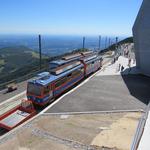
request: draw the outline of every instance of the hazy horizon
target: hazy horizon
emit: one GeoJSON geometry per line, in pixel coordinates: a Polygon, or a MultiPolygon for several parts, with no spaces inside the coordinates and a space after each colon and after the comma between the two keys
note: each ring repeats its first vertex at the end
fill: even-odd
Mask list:
{"type": "MultiPolygon", "coordinates": [[[[82,48],[82,43],[83,37],[81,36],[58,36],[46,35],[42,35],[42,52],[46,54],[55,55],[61,54],[63,53],[70,52],[76,49],[82,48]]],[[[0,35],[0,49],[2,48],[9,47],[20,46],[24,46],[32,49],[33,50],[38,51],[39,47],[38,46],[38,35],[0,35]]],[[[97,36],[86,36],[85,43],[85,48],[87,48],[93,50],[98,50],[99,46],[99,37],[97,36]]],[[[110,42],[113,43],[117,42],[116,41],[116,37],[113,37],[107,36],[107,42],[105,36],[102,36],[101,43],[101,49],[103,49],[109,46],[110,42]]],[[[121,40],[126,37],[119,37],[119,40],[121,40]]]]}

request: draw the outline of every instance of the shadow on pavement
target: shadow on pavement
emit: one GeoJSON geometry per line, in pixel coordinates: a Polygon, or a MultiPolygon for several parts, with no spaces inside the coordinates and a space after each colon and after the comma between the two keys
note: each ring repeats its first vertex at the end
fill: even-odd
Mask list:
{"type": "MultiPolygon", "coordinates": [[[[125,69],[121,74],[124,81],[131,95],[135,97],[142,102],[147,105],[148,105],[150,98],[150,77],[144,76],[145,75],[135,74],[131,74],[133,73],[128,70],[130,69],[125,69]]],[[[131,71],[136,68],[137,67],[133,67],[132,69],[131,67],[131,71]]]]}

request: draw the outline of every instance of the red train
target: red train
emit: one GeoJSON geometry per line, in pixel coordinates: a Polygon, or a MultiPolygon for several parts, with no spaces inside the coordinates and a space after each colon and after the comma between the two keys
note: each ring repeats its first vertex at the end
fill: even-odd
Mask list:
{"type": "Polygon", "coordinates": [[[35,104],[39,106],[43,106],[49,103],[54,99],[60,95],[74,85],[91,74],[95,72],[101,68],[102,62],[102,58],[97,55],[96,53],[92,52],[85,52],[83,53],[79,53],[72,55],[66,56],[59,60],[51,62],[50,65],[50,72],[43,72],[39,74],[32,80],[28,82],[27,89],[27,96],[28,100],[30,100],[35,104]]]}

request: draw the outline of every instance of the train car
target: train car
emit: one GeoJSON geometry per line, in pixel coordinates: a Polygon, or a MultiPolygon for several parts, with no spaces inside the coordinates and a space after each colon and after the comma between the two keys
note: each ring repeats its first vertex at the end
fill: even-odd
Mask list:
{"type": "Polygon", "coordinates": [[[40,74],[34,79],[28,82],[27,89],[27,96],[28,100],[30,100],[35,104],[40,105],[38,106],[43,106],[47,104],[60,95],[69,88],[84,78],[84,65],[79,61],[74,61],[76,62],[72,62],[59,67],[52,70],[51,73],[47,72],[42,73],[40,74]]]}
{"type": "Polygon", "coordinates": [[[60,59],[55,61],[51,61],[49,64],[49,69],[51,70],[59,67],[68,63],[83,59],[83,58],[88,57],[92,55],[98,55],[92,51],[85,51],[87,52],[83,52],[70,55],[64,56],[60,59]]]}
{"type": "Polygon", "coordinates": [[[52,70],[61,66],[67,64],[67,61],[61,59],[56,61],[51,61],[49,64],[49,69],[52,70]]]}
{"type": "Polygon", "coordinates": [[[90,74],[95,72],[99,69],[101,68],[101,61],[102,61],[101,57],[100,57],[96,54],[90,54],[92,55],[87,55],[89,56],[85,57],[81,60],[84,65],[85,73],[84,71],[85,76],[91,75],[90,74]]]}
{"type": "Polygon", "coordinates": [[[50,70],[50,72],[44,72],[39,74],[32,80],[28,82],[27,91],[27,96],[28,100],[30,100],[35,104],[40,105],[38,106],[43,106],[54,100],[57,97],[74,85],[92,73],[98,70],[101,66],[101,60],[96,53],[88,52],[83,52],[85,53],[75,55],[67,56],[63,57],[62,59],[57,61],[53,61],[52,63],[55,64],[50,70]]]}
{"type": "Polygon", "coordinates": [[[49,69],[52,70],[59,67],[71,62],[73,62],[79,60],[83,57],[84,57],[81,53],[78,53],[74,54],[65,56],[60,59],[55,61],[51,61],[49,65],[49,69]]]}
{"type": "Polygon", "coordinates": [[[91,56],[89,55],[97,54],[95,52],[91,51],[84,51],[86,52],[81,52],[81,55],[84,57],[91,56]]]}
{"type": "Polygon", "coordinates": [[[75,54],[69,55],[62,57],[62,60],[71,61],[79,60],[79,59],[83,57],[81,53],[77,53],[75,54]]]}

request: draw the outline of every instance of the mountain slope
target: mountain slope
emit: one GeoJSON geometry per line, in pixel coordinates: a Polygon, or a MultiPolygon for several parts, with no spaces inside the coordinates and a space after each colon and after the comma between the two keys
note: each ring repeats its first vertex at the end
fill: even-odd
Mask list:
{"type": "MultiPolygon", "coordinates": [[[[23,46],[20,46],[16,47],[8,47],[0,49],[0,74],[14,72],[14,71],[27,65],[29,65],[37,62],[38,64],[39,60],[39,54],[28,48],[23,46]]],[[[46,57],[44,56],[43,58],[45,59],[46,57]]]]}

